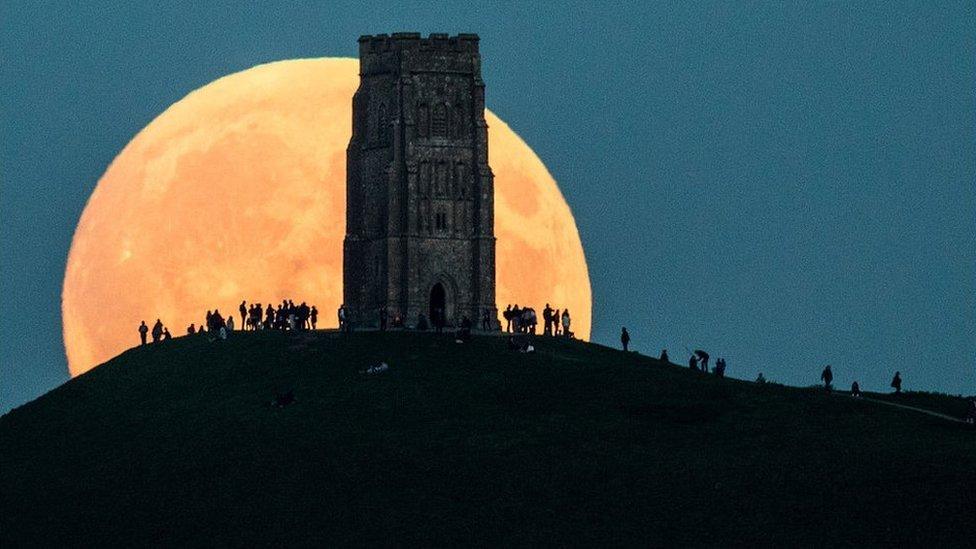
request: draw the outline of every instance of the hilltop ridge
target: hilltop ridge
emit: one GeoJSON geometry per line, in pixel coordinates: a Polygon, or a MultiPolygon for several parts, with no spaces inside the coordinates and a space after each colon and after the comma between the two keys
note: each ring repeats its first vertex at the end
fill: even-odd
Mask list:
{"type": "Polygon", "coordinates": [[[163,344],[132,349],[0,419],[0,542],[4,547],[45,544],[177,545],[217,540],[226,545],[343,544],[571,544],[714,545],[959,544],[971,520],[974,434],[972,428],[910,411],[801,389],[714,378],[650,358],[578,341],[538,337],[536,354],[508,352],[503,338],[482,336],[460,345],[447,335],[407,333],[236,333],[226,342],[208,342],[205,336],[186,336],[163,344]],[[276,392],[293,390],[297,402],[281,409],[269,405],[276,392]],[[391,370],[375,376],[360,372],[384,360],[391,370]]]}

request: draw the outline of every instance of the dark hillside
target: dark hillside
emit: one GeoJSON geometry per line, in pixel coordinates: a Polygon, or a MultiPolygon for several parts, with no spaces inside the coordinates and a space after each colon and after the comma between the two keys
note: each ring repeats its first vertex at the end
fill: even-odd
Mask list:
{"type": "Polygon", "coordinates": [[[826,396],[822,392],[717,379],[648,358],[574,341],[539,339],[539,352],[527,355],[506,351],[503,338],[478,337],[464,346],[434,334],[317,332],[312,334],[236,333],[230,341],[214,343],[192,336],[126,353],[0,419],[0,546],[193,544],[248,545],[534,544],[595,545],[958,545],[968,543],[976,499],[976,432],[968,426],[876,403],[826,396]],[[268,406],[274,391],[294,389],[297,403],[281,409],[268,406]],[[370,377],[358,371],[382,360],[392,365],[389,372],[370,377]]]}

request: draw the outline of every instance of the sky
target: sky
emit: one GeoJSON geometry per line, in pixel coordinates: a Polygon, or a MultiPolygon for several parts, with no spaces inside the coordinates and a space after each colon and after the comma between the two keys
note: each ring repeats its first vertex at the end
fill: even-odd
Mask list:
{"type": "Polygon", "coordinates": [[[976,395],[976,4],[969,2],[504,2],[472,3],[260,2],[5,2],[0,7],[0,414],[68,381],[61,331],[60,293],[71,236],[97,179],[131,138],[169,105],[216,78],[266,62],[293,58],[356,55],[359,35],[406,31],[480,34],[487,104],[533,148],[554,175],[575,216],[588,262],[593,292],[594,342],[617,345],[621,326],[627,326],[637,350],[654,356],[667,347],[673,361],[685,361],[687,349],[703,348],[727,359],[729,376],[752,379],[761,371],[769,380],[803,386],[817,383],[822,366],[829,362],[841,387],[857,379],[866,390],[886,390],[894,370],[901,370],[906,389],[976,395]]]}

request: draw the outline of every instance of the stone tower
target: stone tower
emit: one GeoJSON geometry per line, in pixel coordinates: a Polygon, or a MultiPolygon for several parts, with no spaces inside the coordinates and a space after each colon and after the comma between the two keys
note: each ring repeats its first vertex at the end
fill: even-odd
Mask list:
{"type": "Polygon", "coordinates": [[[353,326],[377,326],[381,308],[385,308],[391,323],[398,314],[408,326],[414,326],[422,314],[432,323],[440,316],[448,326],[466,316],[480,328],[483,310],[488,309],[493,326],[498,321],[495,300],[495,240],[493,230],[493,175],[488,163],[487,125],[484,116],[485,87],[481,77],[478,35],[470,34],[433,34],[424,39],[417,32],[360,37],[360,84],[353,99],[353,132],[347,151],[347,206],[343,272],[344,301],[353,326]]]}

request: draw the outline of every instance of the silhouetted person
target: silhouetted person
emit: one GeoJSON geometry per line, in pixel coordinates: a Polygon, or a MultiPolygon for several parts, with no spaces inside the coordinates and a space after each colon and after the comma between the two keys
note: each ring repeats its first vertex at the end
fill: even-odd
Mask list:
{"type": "Polygon", "coordinates": [[[171,334],[168,329],[164,327],[163,331],[162,338],[163,341],[167,341],[171,339],[171,334]]]}
{"type": "Polygon", "coordinates": [[[571,325],[571,320],[570,313],[568,309],[564,309],[561,316],[562,326],[562,332],[565,337],[570,338],[574,336],[570,329],[571,325]]]}
{"type": "Polygon", "coordinates": [[[702,350],[695,350],[694,353],[698,357],[699,361],[699,367],[702,372],[709,373],[709,368],[708,363],[710,358],[708,353],[702,350]]]}
{"type": "Polygon", "coordinates": [[[553,314],[553,335],[557,336],[561,334],[560,323],[561,319],[560,310],[558,309],[554,309],[553,314]]]}
{"type": "Polygon", "coordinates": [[[508,304],[506,308],[503,312],[503,317],[506,321],[506,326],[505,331],[511,333],[512,315],[512,305],[508,304]]]}
{"type": "Polygon", "coordinates": [[[724,377],[726,365],[724,358],[719,358],[716,363],[714,371],[717,377],[724,377]]]}
{"type": "Polygon", "coordinates": [[[317,307],[313,305],[310,310],[310,316],[311,326],[314,331],[317,325],[318,312],[317,307]]]}
{"type": "Polygon", "coordinates": [[[194,324],[192,323],[188,326],[187,331],[187,335],[192,335],[196,333],[196,329],[194,324]]]}
{"type": "Polygon", "coordinates": [[[757,385],[758,384],[765,384],[767,381],[762,372],[760,372],[756,380],[757,385]]]}
{"type": "Polygon", "coordinates": [[[851,389],[851,396],[854,397],[860,397],[861,393],[858,382],[854,381],[852,384],[851,389]]]}
{"type": "Polygon", "coordinates": [[[160,320],[158,318],[154,326],[153,326],[151,334],[153,343],[158,343],[162,336],[163,330],[163,326],[160,320]]]}
{"type": "Polygon", "coordinates": [[[242,330],[246,329],[247,323],[247,315],[248,311],[245,300],[242,301],[239,307],[239,311],[241,319],[241,328],[242,330]]]}
{"type": "Polygon", "coordinates": [[[275,314],[275,310],[270,303],[269,303],[265,311],[265,329],[270,329],[274,326],[275,314]]]}
{"type": "Polygon", "coordinates": [[[442,333],[444,327],[446,323],[445,314],[443,308],[435,308],[433,311],[433,322],[437,333],[442,333]]]}
{"type": "Polygon", "coordinates": [[[546,303],[543,313],[544,326],[543,335],[552,335],[553,313],[553,309],[551,308],[549,303],[546,303]]]}
{"type": "Polygon", "coordinates": [[[514,332],[519,333],[522,331],[521,319],[522,315],[522,311],[517,303],[511,308],[512,329],[514,332]]]}
{"type": "Polygon", "coordinates": [[[140,325],[138,329],[140,335],[141,345],[147,345],[147,336],[149,329],[144,320],[143,320],[140,325]]]}
{"type": "Polygon", "coordinates": [[[901,392],[902,380],[900,374],[900,372],[896,372],[894,377],[891,383],[891,387],[895,389],[895,394],[900,394],[901,392]]]}
{"type": "Polygon", "coordinates": [[[626,328],[627,327],[622,327],[622,330],[620,338],[624,352],[628,351],[628,348],[630,340],[630,336],[626,328]]]}
{"type": "Polygon", "coordinates": [[[824,382],[825,388],[828,392],[831,390],[831,385],[833,378],[832,370],[830,365],[827,365],[823,371],[821,375],[821,380],[824,382]]]}
{"type": "Polygon", "coordinates": [[[659,360],[665,363],[670,363],[668,354],[667,349],[662,349],[661,355],[659,360]]]}
{"type": "Polygon", "coordinates": [[[212,332],[214,330],[213,325],[213,315],[212,311],[208,310],[207,309],[206,316],[206,321],[205,325],[207,329],[208,332],[212,332]]]}
{"type": "Polygon", "coordinates": [[[456,334],[455,338],[460,341],[465,342],[470,341],[471,331],[473,324],[471,320],[467,316],[463,316],[461,322],[460,327],[456,334]]]}
{"type": "Polygon", "coordinates": [[[689,359],[689,368],[696,371],[698,370],[698,361],[697,357],[693,354],[692,354],[689,359]]]}

